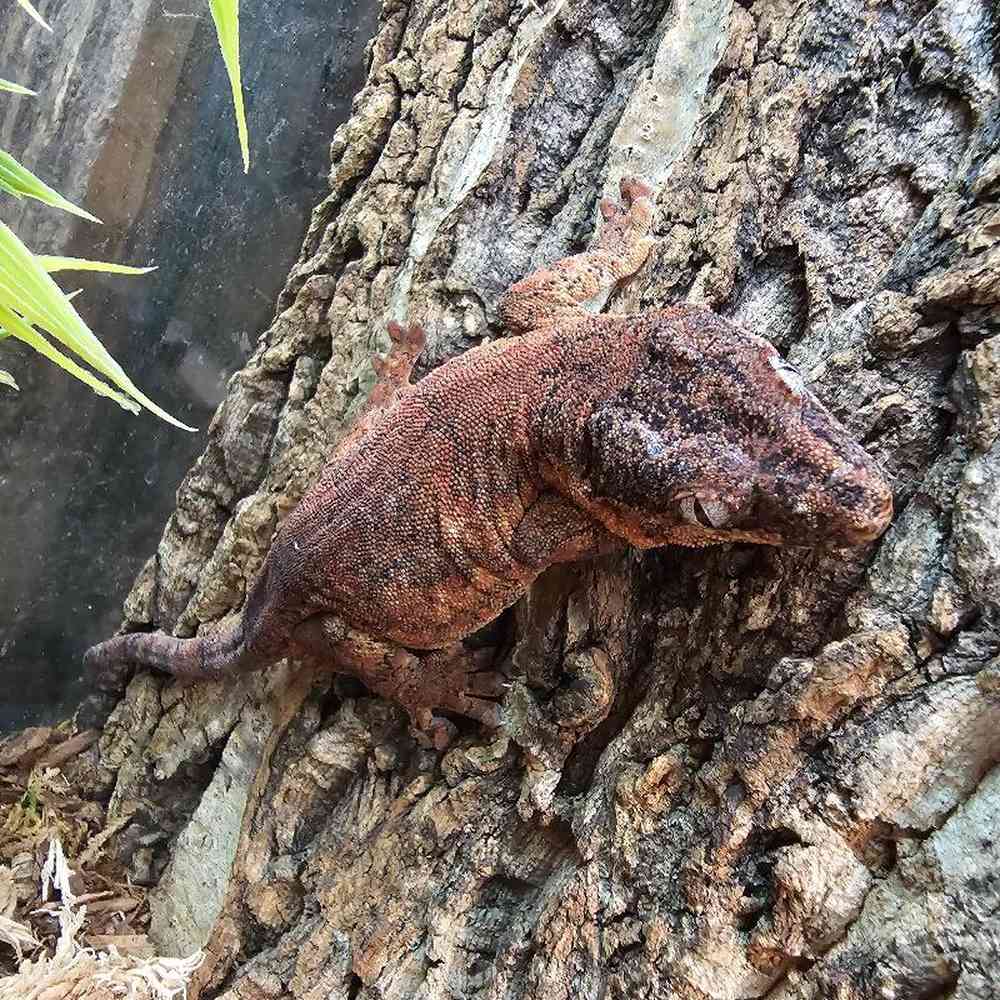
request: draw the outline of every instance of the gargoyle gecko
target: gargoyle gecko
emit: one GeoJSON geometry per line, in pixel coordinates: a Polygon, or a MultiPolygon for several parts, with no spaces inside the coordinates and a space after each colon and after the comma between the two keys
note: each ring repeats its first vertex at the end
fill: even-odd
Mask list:
{"type": "Polygon", "coordinates": [[[637,272],[651,249],[652,191],[638,179],[621,181],[621,204],[602,200],[603,225],[592,248],[530,275],[510,288],[499,302],[499,315],[512,336],[469,350],[411,386],[410,375],[425,338],[420,327],[390,324],[391,352],[376,364],[380,377],[366,411],[334,452],[318,480],[282,524],[235,625],[185,640],[157,632],[120,635],[90,649],[84,659],[106,686],[122,683],[129,662],[196,679],[258,669],[298,649],[322,658],[407,709],[414,726],[441,748],[455,729],[436,709],[458,712],[496,727],[504,680],[460,641],[515,602],[547,566],[624,548],[747,542],[781,545],[855,545],[877,538],[892,517],[892,494],[877,465],[815,397],[769,343],[698,307],[685,305],[633,315],[592,315],[580,304],[637,272]]]}

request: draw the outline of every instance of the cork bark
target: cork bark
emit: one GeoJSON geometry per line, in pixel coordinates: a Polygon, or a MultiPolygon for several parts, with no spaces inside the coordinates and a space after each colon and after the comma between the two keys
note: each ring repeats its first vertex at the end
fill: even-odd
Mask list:
{"type": "Polygon", "coordinates": [[[1000,18],[990,0],[605,2],[601,0],[385,0],[352,117],[332,139],[331,195],[319,206],[270,326],[212,422],[204,453],[179,488],[177,508],[125,605],[128,624],[192,634],[238,609],[275,530],[365,399],[389,318],[423,322],[431,338],[417,375],[500,331],[494,306],[506,286],[535,266],[583,247],[595,224],[597,199],[627,170],[658,186],[657,247],[640,276],[601,307],[620,312],[698,300],[774,341],[891,475],[899,513],[878,545],[841,553],[745,546],[638,553],[553,570],[491,633],[509,649],[506,732],[491,739],[471,725],[445,754],[418,748],[397,709],[350,683],[293,662],[240,681],[186,688],[147,673],[135,679],[85,764],[125,825],[118,844],[138,877],[156,881],[153,934],[168,954],[208,948],[196,995],[234,1000],[528,998],[966,998],[995,996],[1000,945],[1000,379],[1000,18]]]}

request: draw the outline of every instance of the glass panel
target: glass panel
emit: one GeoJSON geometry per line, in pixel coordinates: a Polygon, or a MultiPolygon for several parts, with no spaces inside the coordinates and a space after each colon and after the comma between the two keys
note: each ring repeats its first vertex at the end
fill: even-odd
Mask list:
{"type": "Polygon", "coordinates": [[[275,298],[298,251],[311,209],[325,195],[329,141],[363,79],[364,49],[377,19],[378,0],[243,0],[241,42],[252,159],[250,176],[243,175],[228,84],[206,1],[178,0],[53,3],[39,5],[55,31],[50,36],[14,7],[6,11],[0,47],[0,75],[40,91],[36,98],[0,95],[0,144],[63,194],[104,220],[105,226],[91,225],[45,207],[0,196],[0,216],[36,251],[159,266],[142,279],[70,273],[56,276],[64,289],[83,288],[78,310],[137,384],[169,411],[202,431],[190,436],[145,415],[133,417],[9,339],[0,344],[0,365],[16,376],[22,392],[0,391],[0,668],[5,695],[0,704],[0,731],[55,719],[73,709],[83,691],[80,656],[87,646],[113,634],[131,580],[154,549],[181,477],[205,445],[205,430],[227,384],[273,316],[275,298]]]}

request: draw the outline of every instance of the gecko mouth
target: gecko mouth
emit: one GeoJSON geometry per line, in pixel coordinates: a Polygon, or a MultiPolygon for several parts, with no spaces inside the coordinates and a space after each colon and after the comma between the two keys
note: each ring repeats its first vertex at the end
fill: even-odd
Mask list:
{"type": "Polygon", "coordinates": [[[845,530],[845,534],[853,543],[858,544],[873,541],[883,534],[890,522],[893,514],[893,500],[890,493],[885,499],[878,511],[866,524],[854,525],[845,530]]]}
{"type": "Polygon", "coordinates": [[[801,520],[786,506],[775,501],[774,492],[758,487],[755,491],[755,502],[751,508],[742,527],[749,528],[752,523],[768,525],[767,529],[757,529],[757,535],[769,534],[779,539],[778,544],[816,548],[841,548],[861,545],[873,541],[882,535],[890,523],[893,513],[892,495],[888,490],[864,504],[851,503],[849,507],[840,506],[801,520]]]}
{"type": "Polygon", "coordinates": [[[891,493],[887,493],[875,513],[867,517],[855,518],[846,522],[837,532],[837,540],[835,544],[849,546],[862,545],[873,541],[880,537],[886,530],[892,518],[893,512],[893,501],[891,493]]]}
{"type": "Polygon", "coordinates": [[[893,512],[893,500],[891,491],[886,483],[869,469],[844,462],[829,475],[824,484],[824,490],[837,500],[843,523],[837,534],[849,544],[861,544],[872,541],[883,533],[891,520],[893,512]]]}
{"type": "Polygon", "coordinates": [[[842,531],[842,538],[849,545],[858,545],[873,541],[883,533],[884,527],[874,525],[864,528],[847,528],[842,531]]]}

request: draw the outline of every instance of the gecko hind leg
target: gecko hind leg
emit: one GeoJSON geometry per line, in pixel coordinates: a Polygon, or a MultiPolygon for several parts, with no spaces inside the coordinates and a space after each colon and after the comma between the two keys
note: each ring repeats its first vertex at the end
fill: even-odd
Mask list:
{"type": "Polygon", "coordinates": [[[423,742],[443,750],[455,737],[457,729],[449,720],[436,714],[434,709],[441,709],[470,717],[491,728],[501,725],[501,708],[495,699],[502,697],[507,685],[506,677],[488,669],[493,659],[493,649],[471,650],[458,643],[444,649],[415,654],[397,645],[381,641],[350,627],[335,615],[316,615],[301,623],[293,632],[293,641],[314,656],[335,661],[337,669],[357,677],[373,692],[402,706],[409,716],[414,734],[423,742]]]}
{"type": "Polygon", "coordinates": [[[498,307],[500,317],[509,331],[517,334],[526,333],[560,321],[577,321],[590,315],[581,304],[598,293],[635,274],[645,261],[653,245],[649,236],[653,218],[652,188],[635,177],[623,177],[620,183],[621,203],[605,198],[599,203],[603,223],[593,245],[585,252],[556,261],[550,267],[537,270],[515,284],[501,297],[498,307]]]}

